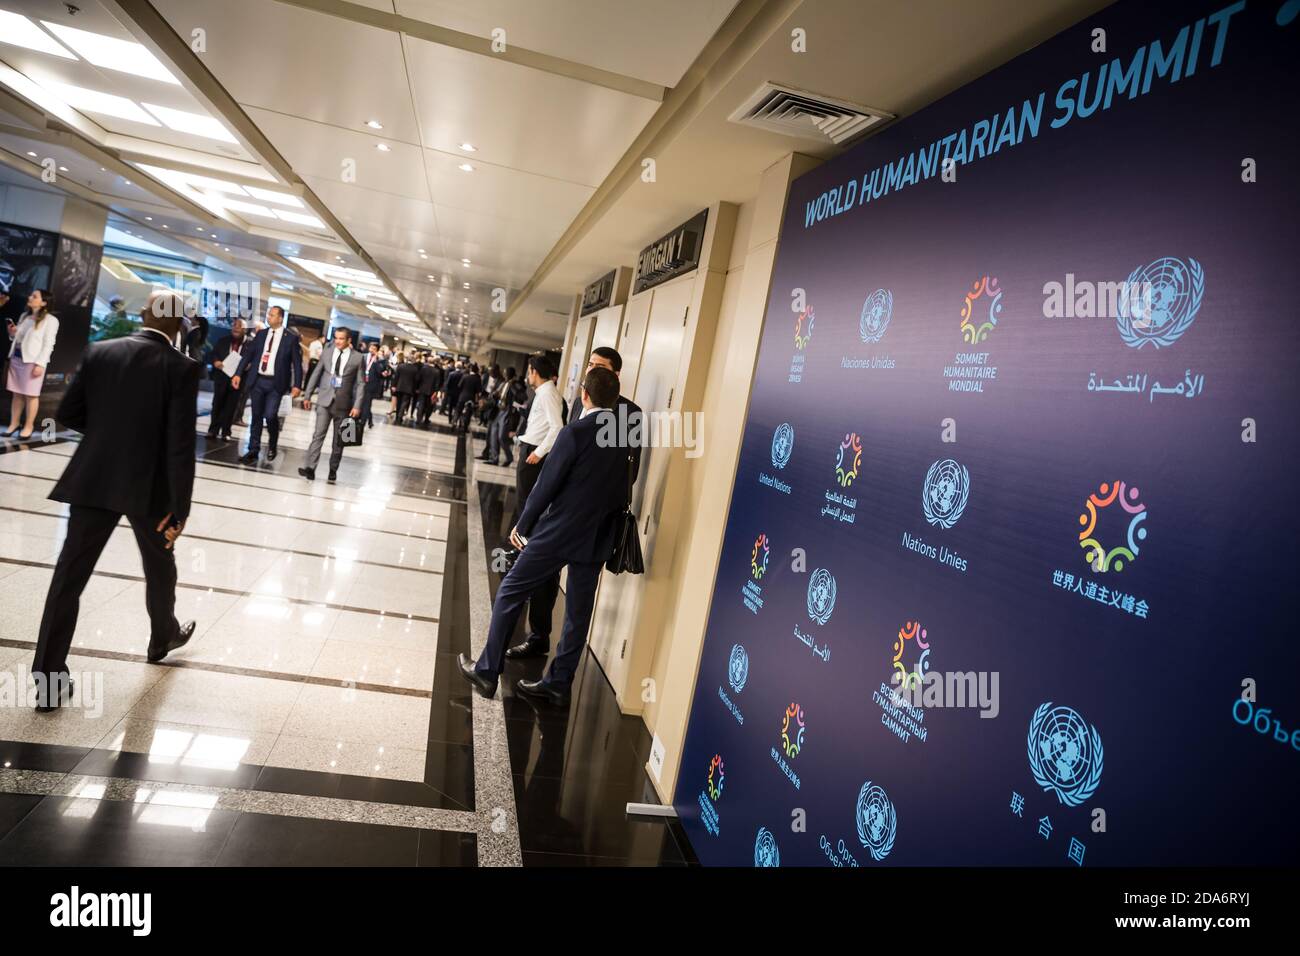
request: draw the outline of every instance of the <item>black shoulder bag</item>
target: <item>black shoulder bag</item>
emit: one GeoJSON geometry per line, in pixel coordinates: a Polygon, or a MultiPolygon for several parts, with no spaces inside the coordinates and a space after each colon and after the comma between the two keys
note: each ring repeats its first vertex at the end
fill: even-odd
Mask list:
{"type": "Polygon", "coordinates": [[[629,453],[628,460],[628,481],[627,502],[624,512],[620,517],[616,528],[614,549],[606,563],[606,569],[615,574],[627,573],[640,574],[644,572],[643,558],[639,537],[637,516],[631,510],[633,479],[632,470],[633,458],[629,453]]]}

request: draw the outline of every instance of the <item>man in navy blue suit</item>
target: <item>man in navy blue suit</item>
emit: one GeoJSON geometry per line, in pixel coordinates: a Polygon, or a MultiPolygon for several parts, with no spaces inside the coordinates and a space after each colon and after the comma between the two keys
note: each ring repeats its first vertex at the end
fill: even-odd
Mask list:
{"type": "Polygon", "coordinates": [[[462,675],[484,697],[494,696],[510,638],[529,594],[568,565],[565,621],[556,656],[545,676],[540,681],[520,681],[516,688],[523,694],[565,704],[586,641],[600,572],[613,550],[618,522],[627,503],[629,449],[619,442],[617,428],[606,425],[619,398],[619,377],[608,368],[589,369],[580,392],[584,409],[581,417],[560,431],[510,538],[521,554],[498,588],[486,647],[475,664],[460,654],[459,663],[462,675]]]}
{"type": "Polygon", "coordinates": [[[284,313],[282,307],[272,305],[267,312],[267,327],[258,333],[242,358],[238,372],[231,382],[232,387],[238,391],[249,373],[254,375],[250,389],[251,421],[249,445],[246,453],[239,461],[249,465],[256,464],[260,451],[263,421],[269,430],[268,460],[275,460],[279,430],[278,409],[283,394],[289,390],[295,399],[300,393],[303,371],[300,337],[293,330],[284,328],[284,313]]]}

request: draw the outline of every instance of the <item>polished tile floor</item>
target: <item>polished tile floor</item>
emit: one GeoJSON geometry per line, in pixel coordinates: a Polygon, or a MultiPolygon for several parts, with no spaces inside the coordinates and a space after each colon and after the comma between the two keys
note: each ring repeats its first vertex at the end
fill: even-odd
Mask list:
{"type": "MultiPolygon", "coordinates": [[[[115,532],[82,599],[71,666],[103,691],[85,706],[39,716],[21,699],[0,706],[0,865],[681,865],[692,857],[678,829],[625,818],[627,800],[655,800],[643,768],[650,741],[639,721],[621,716],[595,659],[586,659],[570,709],[536,708],[512,694],[514,678],[536,674],[540,661],[508,675],[496,700],[473,698],[455,671],[455,655],[481,648],[496,580],[486,556],[499,544],[514,506],[513,473],[472,461],[482,437],[461,438],[437,423],[427,430],[379,422],[360,448],[348,449],[335,485],[298,477],[314,416],[296,409],[286,418],[276,461],[240,466],[246,428],[231,442],[206,442],[201,418],[193,513],[178,547],[177,617],[198,622],[194,639],[159,667],[144,660],[148,632],[139,555],[128,527],[115,532]]],[[[46,497],[76,445],[73,441],[0,444],[0,687],[25,688],[42,605],[63,535],[67,507],[46,497]]]]}

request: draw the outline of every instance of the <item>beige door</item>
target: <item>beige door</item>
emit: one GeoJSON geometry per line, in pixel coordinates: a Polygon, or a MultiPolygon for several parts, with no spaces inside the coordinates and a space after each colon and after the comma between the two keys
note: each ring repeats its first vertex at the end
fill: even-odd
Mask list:
{"type": "MultiPolygon", "coordinates": [[[[627,323],[624,331],[629,350],[619,349],[625,361],[621,384],[626,393],[648,414],[678,409],[677,388],[686,315],[694,291],[694,273],[631,299],[626,307],[627,323]],[[636,349],[636,338],[644,339],[640,349],[636,349]]],[[[654,627],[658,622],[656,615],[664,610],[642,605],[647,575],[613,575],[606,572],[602,577],[589,638],[594,652],[617,692],[625,686],[627,664],[638,627],[654,627]]],[[[633,491],[632,508],[638,519],[642,548],[647,569],[654,551],[661,503],[672,448],[643,447],[639,477],[633,491]]],[[[641,700],[619,700],[626,710],[640,711],[641,700]]]]}

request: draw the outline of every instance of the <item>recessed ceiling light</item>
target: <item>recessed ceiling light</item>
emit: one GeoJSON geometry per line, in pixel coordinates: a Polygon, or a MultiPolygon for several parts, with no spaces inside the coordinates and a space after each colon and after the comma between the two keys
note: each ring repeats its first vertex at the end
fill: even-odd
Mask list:
{"type": "Polygon", "coordinates": [[[167,224],[163,224],[162,227],[164,229],[169,229],[169,227],[167,224]]]}
{"type": "Polygon", "coordinates": [[[467,266],[472,265],[471,259],[466,258],[461,259],[463,265],[467,266]]]}
{"type": "Polygon", "coordinates": [[[390,151],[390,147],[384,143],[380,143],[375,147],[380,151],[386,152],[390,151]]]}
{"type": "Polygon", "coordinates": [[[199,232],[203,232],[205,231],[203,227],[199,226],[195,229],[199,232]]]}
{"type": "Polygon", "coordinates": [[[153,217],[151,216],[147,216],[145,217],[146,221],[152,221],[153,219],[153,217]]]}
{"type": "MultiPolygon", "coordinates": [[[[417,248],[417,252],[421,254],[423,254],[427,251],[423,248],[419,248],[418,250],[417,248]]],[[[36,154],[31,154],[34,155],[36,154]]]]}
{"type": "Polygon", "coordinates": [[[371,128],[376,130],[383,129],[383,124],[376,120],[373,119],[366,121],[366,125],[371,128]]]}
{"type": "Polygon", "coordinates": [[[210,116],[143,102],[144,107],[167,127],[175,131],[231,143],[238,143],[237,139],[217,120],[210,116]]]}
{"type": "Polygon", "coordinates": [[[421,254],[420,258],[421,257],[423,259],[428,259],[428,255],[426,254],[421,254]]]}
{"type": "Polygon", "coordinates": [[[178,85],[179,81],[170,72],[150,51],[138,42],[119,39],[46,21],[41,22],[61,40],[95,66],[178,85]]]}
{"type": "Polygon", "coordinates": [[[470,283],[467,282],[462,284],[465,289],[470,289],[470,283]]]}
{"type": "Polygon", "coordinates": [[[63,172],[67,172],[69,171],[68,167],[64,166],[59,166],[58,169],[63,172]]]}
{"type": "Polygon", "coordinates": [[[469,152],[476,152],[477,148],[472,143],[464,142],[460,144],[459,148],[464,151],[469,152]]]}
{"type": "Polygon", "coordinates": [[[0,10],[0,43],[12,45],[69,59],[77,59],[70,53],[26,17],[16,13],[0,10]]]}
{"type": "Polygon", "coordinates": [[[124,179],[124,184],[127,186],[131,186],[132,182],[129,180],[124,179]]]}
{"type": "Polygon", "coordinates": [[[144,111],[133,101],[127,98],[82,87],[52,82],[42,84],[76,110],[110,116],[152,126],[160,126],[159,121],[144,111]]]}
{"type": "Polygon", "coordinates": [[[27,151],[27,155],[34,158],[38,155],[35,151],[27,151]]]}
{"type": "Polygon", "coordinates": [[[459,165],[459,169],[466,172],[471,172],[475,169],[470,163],[464,163],[459,165]]]}

